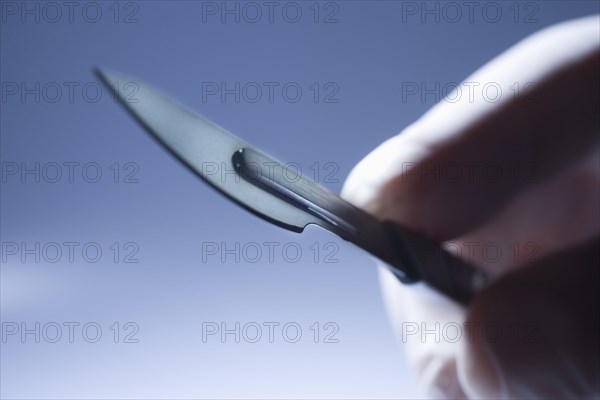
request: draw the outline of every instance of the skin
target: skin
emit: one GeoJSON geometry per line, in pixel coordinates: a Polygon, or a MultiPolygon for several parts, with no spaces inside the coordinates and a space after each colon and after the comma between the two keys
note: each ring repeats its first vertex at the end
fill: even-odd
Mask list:
{"type": "Polygon", "coordinates": [[[453,93],[400,133],[375,149],[353,168],[341,196],[383,220],[393,220],[459,250],[457,254],[497,277],[493,283],[477,295],[471,306],[463,308],[422,284],[403,286],[386,269],[380,268],[382,292],[390,318],[425,389],[434,397],[467,398],[583,398],[599,396],[599,327],[597,313],[599,308],[600,166],[599,148],[600,72],[600,17],[592,16],[546,28],[505,51],[464,81],[484,84],[492,82],[501,88],[503,95],[491,102],[481,89],[473,91],[474,97],[453,93]],[[406,334],[406,323],[432,328],[437,323],[473,327],[470,337],[455,341],[406,334]],[[464,165],[495,165],[499,180],[479,173],[469,176],[464,165]],[[459,180],[417,173],[438,167],[447,173],[457,165],[463,169],[459,180]],[[494,243],[503,255],[493,261],[480,250],[485,243],[494,243]],[[502,337],[490,338],[482,329],[492,325],[502,329],[502,337]],[[515,83],[531,89],[513,97],[515,83]]]}

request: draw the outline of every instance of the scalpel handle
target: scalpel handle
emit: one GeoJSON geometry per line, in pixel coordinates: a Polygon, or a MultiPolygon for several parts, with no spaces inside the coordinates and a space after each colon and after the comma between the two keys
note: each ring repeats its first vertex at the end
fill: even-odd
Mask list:
{"type": "Polygon", "coordinates": [[[394,244],[397,259],[389,266],[393,273],[398,268],[403,273],[395,273],[403,283],[413,283],[421,280],[461,304],[468,305],[476,293],[484,287],[491,279],[490,275],[474,266],[454,256],[442,248],[440,244],[420,234],[407,229],[391,221],[385,221],[384,228],[394,244]]]}

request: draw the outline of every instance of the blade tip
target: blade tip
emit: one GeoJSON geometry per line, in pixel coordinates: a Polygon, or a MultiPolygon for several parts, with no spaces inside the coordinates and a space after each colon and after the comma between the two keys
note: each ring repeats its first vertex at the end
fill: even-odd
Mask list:
{"type": "Polygon", "coordinates": [[[104,83],[110,84],[109,80],[109,75],[105,69],[100,67],[95,66],[97,67],[93,67],[93,73],[98,79],[104,83]]]}

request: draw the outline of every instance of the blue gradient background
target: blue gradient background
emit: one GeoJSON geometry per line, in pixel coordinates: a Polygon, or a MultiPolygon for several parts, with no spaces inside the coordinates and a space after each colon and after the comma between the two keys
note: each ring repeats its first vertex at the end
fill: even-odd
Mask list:
{"type": "MultiPolygon", "coordinates": [[[[302,236],[279,229],[232,205],[169,157],[104,91],[98,103],[85,102],[78,89],[73,103],[63,99],[56,103],[9,96],[1,102],[1,163],[96,162],[102,166],[103,178],[97,183],[87,183],[78,175],[73,183],[32,182],[9,176],[1,187],[1,242],[98,242],[105,253],[98,263],[84,262],[79,254],[73,264],[64,256],[57,264],[7,255],[1,266],[1,319],[3,323],[96,322],[104,329],[99,343],[87,343],[76,333],[75,342],[35,343],[31,335],[24,343],[16,335],[1,343],[0,395],[4,398],[409,398],[422,397],[386,319],[379,292],[376,270],[370,256],[317,228],[308,228],[302,236]],[[216,336],[202,342],[202,321],[234,323],[297,322],[304,331],[299,343],[287,343],[277,331],[273,344],[264,337],[257,343],[221,341],[216,336]],[[256,263],[211,258],[202,263],[203,242],[250,243],[259,242],[299,243],[304,254],[298,263],[285,262],[279,251],[273,264],[264,256],[256,263]],[[115,263],[108,248],[112,242],[137,242],[139,264],[115,263]],[[131,321],[139,325],[138,343],[113,343],[109,325],[131,321]],[[134,162],[139,166],[138,183],[114,183],[108,165],[134,162]],[[311,324],[333,322],[338,326],[337,343],[313,343],[311,324]],[[316,242],[322,247],[331,241],[339,245],[335,263],[314,262],[308,246],[316,242]]],[[[80,86],[95,80],[91,68],[101,65],[139,77],[283,161],[298,163],[306,174],[312,164],[334,163],[340,168],[326,185],[338,193],[352,166],[382,141],[402,130],[435,103],[434,96],[402,98],[402,82],[448,83],[458,81],[526,35],[556,22],[598,12],[598,1],[537,1],[536,23],[514,22],[513,2],[498,2],[504,14],[496,24],[482,18],[481,5],[470,22],[465,14],[456,22],[402,15],[403,1],[339,1],[336,24],[313,23],[312,2],[299,2],[304,13],[299,23],[288,23],[276,12],[274,22],[221,22],[218,15],[202,20],[202,3],[189,1],[140,1],[135,24],[114,23],[110,2],[98,2],[104,14],[98,23],[88,23],[76,12],[73,24],[64,17],[57,23],[20,21],[19,16],[2,15],[0,46],[1,83],[79,82],[80,86]],[[274,102],[220,101],[217,96],[202,101],[202,82],[297,82],[304,90],[300,102],[290,103],[277,94],[274,102]],[[313,102],[309,86],[314,82],[333,82],[339,87],[338,103],[313,102]]],[[[119,4],[122,20],[127,10],[125,2],[119,4]]],[[[427,2],[431,8],[444,3],[427,2]]]]}

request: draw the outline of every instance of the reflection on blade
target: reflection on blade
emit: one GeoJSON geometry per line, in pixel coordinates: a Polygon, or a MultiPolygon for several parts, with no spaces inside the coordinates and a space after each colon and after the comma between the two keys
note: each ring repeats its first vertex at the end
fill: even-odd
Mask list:
{"type": "Polygon", "coordinates": [[[252,184],[242,179],[235,172],[232,162],[232,155],[239,149],[252,147],[227,131],[202,117],[190,111],[173,100],[151,88],[139,80],[112,72],[98,71],[98,75],[107,86],[111,88],[122,103],[147,130],[174,155],[195,173],[225,195],[262,217],[280,226],[295,231],[302,231],[307,224],[314,223],[317,218],[264,191],[252,184]],[[117,90],[134,84],[137,93],[131,96],[131,91],[117,90]]]}

